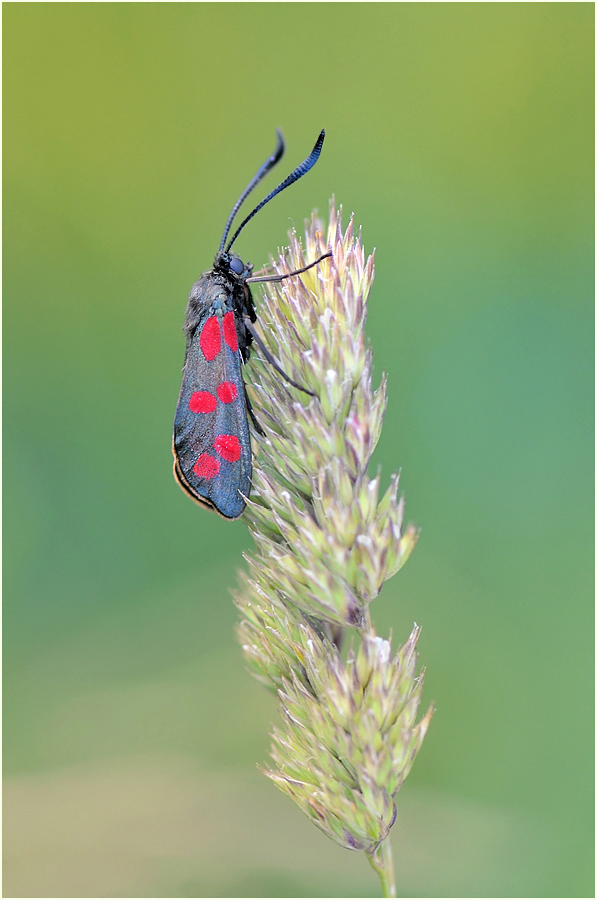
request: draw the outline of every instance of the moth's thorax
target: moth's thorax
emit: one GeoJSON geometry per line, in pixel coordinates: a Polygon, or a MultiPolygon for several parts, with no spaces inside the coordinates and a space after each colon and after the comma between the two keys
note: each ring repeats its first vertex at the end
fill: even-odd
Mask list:
{"type": "Polygon", "coordinates": [[[237,309],[241,305],[244,294],[244,285],[220,273],[209,271],[203,273],[199,280],[192,286],[189,296],[184,325],[184,330],[189,334],[193,332],[201,320],[211,313],[217,313],[223,315],[228,311],[237,309]]]}

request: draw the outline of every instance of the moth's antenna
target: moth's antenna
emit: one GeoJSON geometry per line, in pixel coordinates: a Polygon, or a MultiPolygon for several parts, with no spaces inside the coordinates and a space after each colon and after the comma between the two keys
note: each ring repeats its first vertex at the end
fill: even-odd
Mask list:
{"type": "Polygon", "coordinates": [[[313,149],[307,158],[281,183],[245,218],[236,231],[226,247],[226,252],[228,252],[243,228],[264,205],[280,192],[298,180],[314,166],[320,155],[325,135],[325,130],[322,130],[317,140],[313,149]]]}
{"type": "Polygon", "coordinates": [[[257,185],[282,157],[285,149],[284,137],[280,129],[276,129],[277,137],[277,145],[274,152],[261,167],[239,198],[235,204],[228,218],[221,241],[219,252],[222,252],[233,221],[239,209],[247,197],[257,185]]]}

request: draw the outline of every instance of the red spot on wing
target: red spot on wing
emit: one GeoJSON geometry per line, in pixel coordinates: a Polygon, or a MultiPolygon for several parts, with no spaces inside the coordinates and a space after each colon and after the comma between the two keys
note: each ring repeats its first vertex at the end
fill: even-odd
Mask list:
{"type": "Polygon", "coordinates": [[[238,342],[234,317],[234,313],[230,311],[224,315],[223,322],[224,339],[232,351],[236,352],[238,348],[238,342]]]}
{"type": "Polygon", "coordinates": [[[232,403],[237,397],[238,393],[236,385],[232,382],[228,381],[224,381],[217,387],[217,395],[221,402],[226,403],[232,403]]]}
{"type": "Polygon", "coordinates": [[[233,435],[222,434],[216,437],[213,446],[223,459],[229,462],[235,462],[240,458],[241,452],[241,447],[238,438],[233,435]]]}
{"type": "Polygon", "coordinates": [[[200,339],[200,346],[206,360],[211,361],[217,356],[221,348],[221,339],[219,322],[217,316],[211,316],[205,323],[201,332],[200,339]]]}
{"type": "Polygon", "coordinates": [[[220,467],[219,461],[213,456],[209,454],[201,454],[193,467],[193,471],[196,477],[210,479],[214,477],[218,474],[220,467]]]}
{"type": "Polygon", "coordinates": [[[216,397],[208,391],[197,391],[192,394],[189,401],[189,409],[194,413],[211,413],[216,409],[217,403],[216,397]]]}

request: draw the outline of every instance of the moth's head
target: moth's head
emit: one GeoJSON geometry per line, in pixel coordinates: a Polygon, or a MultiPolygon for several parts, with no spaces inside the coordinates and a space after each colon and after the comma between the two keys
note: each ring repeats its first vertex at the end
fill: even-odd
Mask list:
{"type": "Polygon", "coordinates": [[[235,278],[240,281],[243,281],[251,275],[254,267],[249,263],[244,263],[240,257],[233,253],[222,251],[216,255],[214,262],[214,270],[235,278]]]}

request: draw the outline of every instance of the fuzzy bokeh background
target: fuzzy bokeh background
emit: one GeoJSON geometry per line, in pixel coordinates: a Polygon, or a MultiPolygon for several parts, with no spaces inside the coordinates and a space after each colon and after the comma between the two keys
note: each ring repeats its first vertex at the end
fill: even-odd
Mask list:
{"type": "Polygon", "coordinates": [[[426,743],[402,792],[393,836],[399,891],[404,896],[592,896],[592,263],[593,5],[589,4],[32,4],[4,5],[4,192],[5,579],[4,634],[5,896],[372,896],[379,888],[364,858],[328,843],[254,767],[265,760],[276,704],[246,675],[233,632],[235,613],[228,593],[248,542],[247,528],[201,511],[176,488],[171,473],[170,434],[184,350],[181,328],[189,285],[211,264],[231,204],[275,144],[274,127],[283,127],[289,152],[260,197],[306,155],[323,125],[328,135],[318,167],[262,211],[243,235],[237,251],[259,267],[316,206],[324,213],[331,193],[357,218],[367,247],[378,251],[368,324],[377,373],[389,372],[389,409],[376,459],[386,478],[402,466],[408,518],[424,527],[415,555],[372,606],[379,631],[404,641],[414,620],[423,626],[421,661],[428,667],[424,700],[438,705],[426,743]]]}

